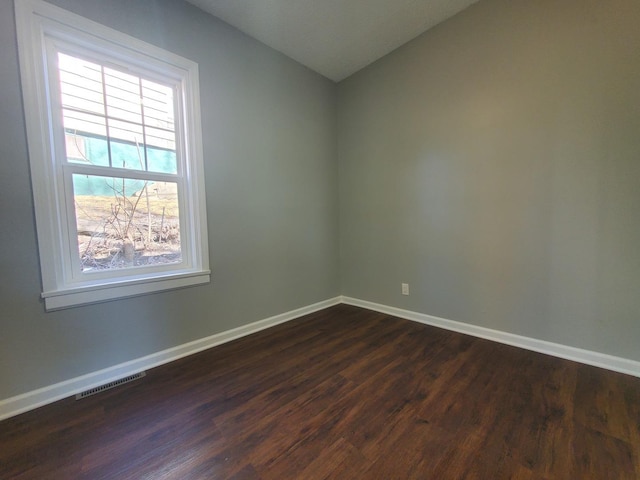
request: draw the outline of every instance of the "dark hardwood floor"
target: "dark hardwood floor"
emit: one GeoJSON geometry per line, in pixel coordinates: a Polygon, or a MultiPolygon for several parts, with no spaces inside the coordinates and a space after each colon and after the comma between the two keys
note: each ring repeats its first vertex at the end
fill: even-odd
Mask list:
{"type": "Polygon", "coordinates": [[[349,306],[337,306],[146,372],[147,377],[79,401],[67,399],[0,422],[0,478],[5,479],[374,479],[616,479],[640,479],[640,379],[430,327],[349,306]]]}

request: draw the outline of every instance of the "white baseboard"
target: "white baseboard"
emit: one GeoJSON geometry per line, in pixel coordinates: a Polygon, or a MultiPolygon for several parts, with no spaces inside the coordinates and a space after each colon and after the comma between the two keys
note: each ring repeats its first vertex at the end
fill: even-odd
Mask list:
{"type": "Polygon", "coordinates": [[[500,331],[397,308],[349,297],[340,296],[268,318],[127,362],[16,396],[0,401],[0,420],[5,419],[127,376],[152,368],[265,329],[341,303],[360,307],[401,318],[530,350],[634,376],[640,377],[640,362],[500,331]]]}
{"type": "Polygon", "coordinates": [[[640,378],[640,362],[632,360],[532,338],[509,333],[411,311],[401,309],[358,299],[342,296],[341,302],[347,304],[360,307],[401,318],[440,328],[494,341],[505,344],[582,363],[634,376],[640,378]]]}
{"type": "Polygon", "coordinates": [[[5,419],[110,382],[181,358],[233,340],[332,306],[340,303],[340,296],[268,318],[191,342],[111,367],[74,378],[0,401],[0,420],[5,419]]]}

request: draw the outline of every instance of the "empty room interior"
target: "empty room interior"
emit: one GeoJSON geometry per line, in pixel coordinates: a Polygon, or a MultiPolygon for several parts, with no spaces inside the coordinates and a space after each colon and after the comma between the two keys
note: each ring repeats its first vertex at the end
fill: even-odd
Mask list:
{"type": "Polygon", "coordinates": [[[640,479],[640,3],[636,0],[352,0],[326,2],[273,0],[0,0],[0,268],[0,479],[14,479],[640,479]]]}

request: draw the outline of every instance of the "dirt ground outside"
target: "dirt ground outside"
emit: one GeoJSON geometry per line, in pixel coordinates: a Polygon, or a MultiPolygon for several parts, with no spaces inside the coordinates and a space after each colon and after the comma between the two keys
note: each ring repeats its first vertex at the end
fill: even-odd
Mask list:
{"type": "Polygon", "coordinates": [[[116,194],[107,196],[77,195],[75,199],[75,206],[78,236],[78,248],[83,271],[113,269],[156,264],[179,263],[181,259],[179,214],[177,194],[174,184],[156,183],[148,186],[148,192],[141,190],[134,195],[126,197],[116,194]]]}

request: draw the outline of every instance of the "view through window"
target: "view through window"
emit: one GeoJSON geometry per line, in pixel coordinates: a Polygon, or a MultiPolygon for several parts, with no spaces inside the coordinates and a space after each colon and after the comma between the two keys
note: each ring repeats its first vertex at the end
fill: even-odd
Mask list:
{"type": "Polygon", "coordinates": [[[79,258],[82,271],[115,269],[146,265],[181,262],[180,223],[177,183],[170,176],[177,174],[174,93],[171,87],[97,63],[63,53],[58,53],[58,69],[67,163],[72,179],[79,258]],[[90,171],[82,167],[89,166],[101,167],[90,171]]]}

